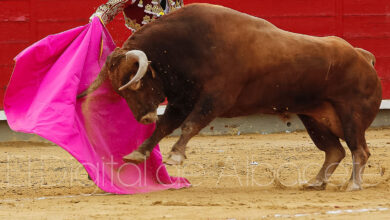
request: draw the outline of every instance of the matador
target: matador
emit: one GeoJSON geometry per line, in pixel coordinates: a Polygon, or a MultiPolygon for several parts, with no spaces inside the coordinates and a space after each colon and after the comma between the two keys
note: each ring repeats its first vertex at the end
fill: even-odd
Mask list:
{"type": "Polygon", "coordinates": [[[100,5],[96,11],[91,17],[98,16],[101,18],[103,23],[106,24],[113,20],[115,16],[123,11],[125,22],[126,27],[133,31],[137,31],[141,26],[151,22],[161,16],[169,13],[183,7],[183,0],[109,0],[106,4],[100,5]]]}

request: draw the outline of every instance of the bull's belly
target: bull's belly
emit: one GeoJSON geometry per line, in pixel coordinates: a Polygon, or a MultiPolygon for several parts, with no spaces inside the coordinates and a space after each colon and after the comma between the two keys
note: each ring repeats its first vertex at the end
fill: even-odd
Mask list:
{"type": "Polygon", "coordinates": [[[219,117],[226,118],[232,118],[236,117],[247,116],[257,114],[262,114],[279,115],[294,114],[298,114],[304,110],[299,111],[293,110],[294,109],[275,107],[254,107],[250,108],[240,107],[234,107],[236,108],[232,108],[225,112],[220,115],[219,117]]]}
{"type": "Polygon", "coordinates": [[[313,92],[307,92],[302,95],[298,95],[276,94],[265,96],[267,95],[259,95],[258,98],[253,98],[254,95],[252,93],[252,97],[248,94],[242,95],[237,99],[235,104],[230,108],[219,116],[228,118],[235,117],[244,116],[261,113],[264,114],[299,114],[308,110],[317,108],[320,105],[326,101],[316,95],[306,95],[309,94],[317,94],[313,92]]]}
{"type": "Polygon", "coordinates": [[[279,116],[280,119],[284,121],[289,119],[291,114],[298,114],[305,115],[311,117],[319,123],[326,127],[334,134],[338,137],[344,139],[344,133],[342,127],[341,122],[337,113],[334,108],[329,102],[324,101],[319,103],[306,105],[300,107],[292,106],[291,108],[285,107],[275,107],[269,106],[265,107],[263,106],[259,107],[245,108],[237,106],[227,111],[219,116],[225,118],[229,118],[259,114],[267,114],[279,116]]]}

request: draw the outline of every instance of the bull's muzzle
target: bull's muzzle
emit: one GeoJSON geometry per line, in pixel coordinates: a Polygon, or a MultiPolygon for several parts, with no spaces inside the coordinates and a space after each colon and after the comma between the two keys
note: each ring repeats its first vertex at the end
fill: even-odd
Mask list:
{"type": "Polygon", "coordinates": [[[152,112],[147,114],[141,118],[140,123],[144,124],[148,124],[155,123],[157,120],[158,119],[157,112],[152,112]]]}

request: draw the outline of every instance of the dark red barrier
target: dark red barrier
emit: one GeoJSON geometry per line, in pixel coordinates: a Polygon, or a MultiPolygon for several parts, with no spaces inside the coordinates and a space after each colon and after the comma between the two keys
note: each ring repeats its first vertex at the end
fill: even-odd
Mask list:
{"type": "MultiPolygon", "coordinates": [[[[355,46],[364,48],[374,53],[377,58],[376,70],[382,79],[384,99],[390,99],[390,0],[384,0],[277,0],[196,0],[185,0],[185,3],[205,2],[223,5],[249,14],[267,19],[279,27],[290,31],[319,36],[334,35],[342,37],[355,46]]],[[[14,65],[12,58],[24,48],[47,35],[56,33],[87,23],[90,15],[95,11],[96,7],[107,0],[69,0],[65,1],[29,0],[1,0],[0,27],[1,32],[0,37],[0,109],[2,106],[4,93],[14,65]]],[[[118,15],[116,19],[107,27],[118,45],[122,45],[131,32],[124,27],[123,15],[118,15]]]]}

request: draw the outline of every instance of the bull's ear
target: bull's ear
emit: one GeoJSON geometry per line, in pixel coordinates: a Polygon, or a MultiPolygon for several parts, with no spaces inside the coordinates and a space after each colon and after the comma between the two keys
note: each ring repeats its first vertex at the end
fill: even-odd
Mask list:
{"type": "Polygon", "coordinates": [[[138,90],[141,86],[142,84],[141,80],[140,80],[136,82],[135,82],[129,86],[130,89],[134,91],[138,90]]]}

